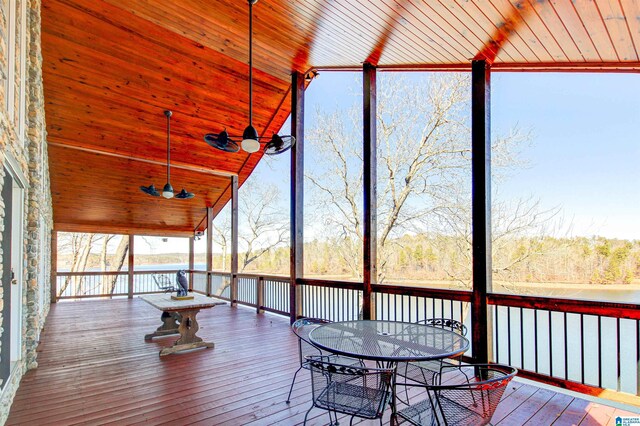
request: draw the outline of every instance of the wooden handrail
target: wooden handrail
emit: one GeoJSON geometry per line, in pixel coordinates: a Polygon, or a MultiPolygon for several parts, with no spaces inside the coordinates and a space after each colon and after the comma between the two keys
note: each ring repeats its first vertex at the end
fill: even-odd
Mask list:
{"type": "Polygon", "coordinates": [[[272,275],[258,274],[254,274],[238,273],[237,276],[239,278],[252,278],[257,279],[261,278],[267,280],[271,280],[284,282],[288,282],[290,281],[290,277],[272,275]]]}
{"type": "Polygon", "coordinates": [[[373,284],[372,286],[374,292],[390,294],[395,294],[420,297],[425,297],[458,301],[467,302],[471,301],[472,294],[470,291],[429,288],[394,285],[373,284]]]}
{"type": "Polygon", "coordinates": [[[66,276],[72,277],[93,276],[101,276],[105,275],[110,276],[117,275],[121,275],[125,276],[128,275],[128,271],[91,271],[87,272],[57,272],[57,277],[66,276]]]}
{"type": "MultiPolygon", "coordinates": [[[[493,293],[488,295],[488,305],[534,309],[581,314],[597,315],[617,318],[636,319],[640,320],[640,304],[571,299],[493,293]]],[[[372,284],[373,292],[380,293],[443,299],[465,302],[471,302],[471,291],[419,287],[390,284],[372,284]]],[[[303,278],[299,278],[296,284],[323,287],[331,287],[352,290],[362,290],[362,284],[358,282],[303,278]]],[[[58,272],[57,276],[63,277],[98,276],[126,276],[128,271],[88,271],[86,272],[58,272]]],[[[270,280],[281,282],[289,282],[291,278],[284,276],[257,274],[243,274],[237,274],[237,278],[248,278],[270,280]]],[[[168,274],[177,273],[179,269],[174,270],[156,270],[134,271],[135,275],[154,274],[168,274]]],[[[218,271],[188,270],[186,271],[198,274],[211,274],[231,277],[231,273],[218,271]]]]}
{"type": "Polygon", "coordinates": [[[316,279],[300,278],[296,280],[297,285],[304,285],[324,287],[334,287],[343,289],[356,290],[362,290],[362,283],[345,281],[328,280],[316,279]]]}
{"type": "Polygon", "coordinates": [[[598,315],[619,318],[640,319],[640,305],[636,304],[569,299],[529,296],[524,296],[501,294],[488,294],[488,303],[491,305],[526,308],[571,313],[598,315]]]}

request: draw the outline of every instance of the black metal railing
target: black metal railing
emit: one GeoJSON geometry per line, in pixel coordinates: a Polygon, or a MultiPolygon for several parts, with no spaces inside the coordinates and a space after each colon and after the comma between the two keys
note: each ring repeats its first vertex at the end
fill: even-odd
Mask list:
{"type": "MultiPolygon", "coordinates": [[[[519,368],[521,375],[583,392],[593,393],[602,387],[640,396],[640,305],[525,296],[490,294],[488,300],[490,331],[486,339],[487,345],[492,349],[491,362],[505,363],[519,368]]],[[[463,322],[471,331],[471,291],[436,289],[386,284],[372,284],[373,302],[377,319],[411,322],[432,317],[450,318],[463,322]]],[[[356,320],[362,317],[362,283],[311,279],[298,279],[297,314],[306,317],[322,318],[333,321],[356,320]]],[[[251,274],[236,274],[237,287],[237,304],[256,308],[257,312],[265,311],[290,316],[290,279],[286,277],[251,274]]],[[[128,272],[96,273],[58,273],[57,280],[58,290],[65,289],[60,298],[127,296],[128,272]],[[100,290],[108,283],[107,279],[116,281],[112,294],[105,294],[100,290]]],[[[208,271],[190,271],[193,291],[231,301],[233,279],[230,273],[208,271]]],[[[154,279],[164,275],[173,283],[176,271],[135,271],[134,276],[134,295],[159,291],[154,279]]],[[[472,347],[467,355],[474,356],[472,347]]]]}
{"type": "Polygon", "coordinates": [[[290,311],[290,279],[282,277],[263,277],[262,282],[261,280],[262,290],[261,308],[266,311],[277,313],[288,316],[290,311]]]}
{"type": "Polygon", "coordinates": [[[585,301],[540,297],[491,294],[489,298],[493,320],[493,339],[494,361],[511,364],[533,378],[544,380],[548,378],[560,384],[576,383],[592,387],[605,388],[640,396],[640,306],[631,304],[585,301]]]}
{"type": "Polygon", "coordinates": [[[320,318],[332,321],[341,321],[356,320],[361,317],[361,313],[363,293],[361,289],[363,284],[351,282],[332,281],[329,286],[327,281],[306,279],[301,279],[298,283],[300,290],[300,298],[302,302],[301,310],[302,316],[307,317],[320,318]]]}
{"type": "Polygon", "coordinates": [[[129,286],[132,285],[132,294],[137,295],[161,292],[158,282],[175,284],[177,270],[157,270],[153,271],[134,271],[130,285],[129,273],[125,271],[101,271],[77,273],[73,272],[57,272],[56,277],[56,294],[58,299],[120,297],[129,295],[129,286]]]}

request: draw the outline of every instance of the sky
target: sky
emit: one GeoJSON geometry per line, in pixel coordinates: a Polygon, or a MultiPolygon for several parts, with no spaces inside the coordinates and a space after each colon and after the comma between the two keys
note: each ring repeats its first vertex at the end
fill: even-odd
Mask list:
{"type": "Polygon", "coordinates": [[[514,124],[531,129],[533,134],[532,145],[522,154],[529,162],[529,167],[522,169],[503,185],[504,193],[532,195],[539,198],[546,208],[560,207],[567,223],[572,223],[572,234],[586,236],[595,234],[611,238],[640,239],[640,74],[528,73],[493,73],[492,78],[492,132],[503,132],[514,124]]]}
{"type": "MultiPolygon", "coordinates": [[[[504,134],[515,126],[532,133],[531,143],[520,153],[527,166],[514,171],[498,185],[502,198],[538,198],[543,208],[559,208],[563,221],[563,235],[589,237],[593,235],[624,239],[640,239],[640,74],[576,73],[495,73],[491,77],[491,126],[493,135],[504,134]]],[[[360,75],[350,72],[322,72],[305,92],[306,128],[311,128],[310,118],[317,109],[345,111],[354,105],[360,106],[360,75]]],[[[250,178],[280,187],[282,208],[288,215],[289,177],[290,162],[288,153],[261,161],[250,178]]],[[[137,246],[136,251],[170,252],[183,243],[160,240],[151,248],[137,246]]],[[[419,73],[403,73],[411,81],[419,81],[419,73]]],[[[314,167],[314,162],[307,159],[305,167],[314,167]]],[[[198,243],[195,251],[204,250],[204,244],[198,243]]],[[[281,133],[289,134],[287,121],[281,133]]]]}

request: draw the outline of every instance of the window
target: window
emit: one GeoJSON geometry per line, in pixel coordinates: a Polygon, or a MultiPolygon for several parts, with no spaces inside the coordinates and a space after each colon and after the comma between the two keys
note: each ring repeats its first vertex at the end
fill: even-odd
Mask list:
{"type": "Polygon", "coordinates": [[[27,1],[23,0],[9,0],[6,5],[8,29],[7,52],[7,68],[4,73],[5,102],[3,106],[9,117],[9,121],[13,123],[19,139],[21,141],[25,140],[26,100],[26,71],[27,31],[26,27],[27,1]]]}

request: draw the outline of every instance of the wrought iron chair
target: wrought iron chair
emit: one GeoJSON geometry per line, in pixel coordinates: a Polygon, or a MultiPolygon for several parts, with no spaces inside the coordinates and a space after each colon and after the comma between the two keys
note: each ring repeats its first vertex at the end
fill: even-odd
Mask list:
{"type": "Polygon", "coordinates": [[[159,289],[166,293],[171,292],[177,291],[178,289],[171,281],[166,275],[158,274],[153,274],[152,277],[155,283],[159,289]]]}
{"type": "Polygon", "coordinates": [[[310,412],[315,407],[329,411],[330,425],[337,424],[337,413],[351,415],[351,425],[355,417],[367,419],[379,419],[382,425],[382,417],[391,392],[391,385],[394,372],[394,368],[371,368],[360,365],[346,365],[333,362],[335,358],[328,356],[311,356],[307,358],[307,366],[311,373],[313,403],[305,415],[304,425],[310,412]],[[336,420],[335,424],[331,417],[333,411],[336,420]]]}
{"type": "MultiPolygon", "coordinates": [[[[442,367],[449,365],[461,366],[459,357],[454,359],[413,362],[404,362],[398,363],[397,370],[397,377],[405,380],[398,383],[403,384],[407,381],[415,382],[427,385],[432,384],[434,379],[435,375],[439,373],[442,367]]],[[[447,329],[457,333],[463,336],[467,335],[467,327],[459,321],[445,318],[432,318],[419,321],[416,323],[447,329]]]]}
{"type": "MultiPolygon", "coordinates": [[[[314,329],[324,324],[330,323],[332,321],[316,318],[304,318],[296,320],[292,325],[292,330],[298,338],[298,343],[299,367],[294,374],[289,393],[287,398],[286,403],[290,403],[290,398],[298,373],[303,369],[308,369],[306,357],[311,356],[318,356],[325,355],[320,349],[313,345],[309,339],[309,333],[314,329]]],[[[347,365],[364,365],[361,360],[335,355],[329,355],[334,362],[341,363],[347,365]]]]}
{"type": "Polygon", "coordinates": [[[489,424],[492,417],[508,384],[518,371],[513,367],[495,364],[479,364],[459,366],[442,366],[442,373],[437,374],[437,380],[440,384],[431,385],[413,385],[427,388],[426,398],[417,403],[408,405],[399,410],[396,415],[398,421],[405,421],[418,426],[448,425],[465,426],[477,426],[489,424]],[[464,377],[458,374],[454,376],[453,383],[441,384],[442,378],[448,368],[464,370],[464,377]]]}

